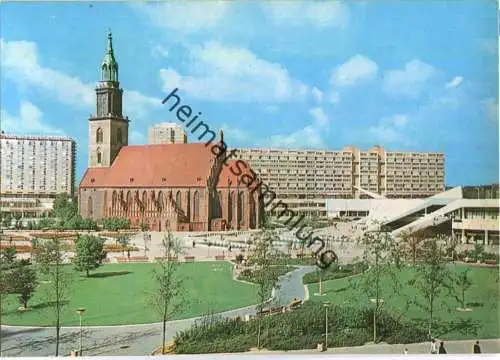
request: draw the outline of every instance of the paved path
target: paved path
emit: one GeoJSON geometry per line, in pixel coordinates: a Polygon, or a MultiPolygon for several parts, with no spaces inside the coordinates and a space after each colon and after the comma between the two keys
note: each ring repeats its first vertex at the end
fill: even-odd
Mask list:
{"type": "MultiPolygon", "coordinates": [[[[99,327],[85,327],[83,333],[84,355],[147,355],[161,343],[161,323],[159,324],[99,327]]],[[[2,356],[51,356],[55,355],[54,328],[38,328],[30,327],[2,326],[1,334],[2,338],[2,356]]],[[[276,293],[276,300],[281,305],[288,304],[293,297],[304,299],[307,294],[302,283],[302,276],[306,273],[314,271],[315,267],[311,266],[303,266],[281,278],[281,287],[276,293]]],[[[60,349],[60,354],[64,355],[69,354],[71,350],[79,348],[79,327],[61,328],[60,349]]],[[[167,329],[167,337],[170,341],[176,332],[187,328],[194,324],[199,317],[168,322],[167,329]]],[[[242,316],[255,314],[255,304],[248,307],[224,312],[219,315],[226,317],[242,316]]]]}
{"type": "MultiPolygon", "coordinates": [[[[404,354],[404,349],[408,348],[408,354],[430,354],[430,342],[426,343],[418,343],[405,345],[401,344],[372,344],[360,346],[350,347],[329,348],[326,352],[321,352],[311,349],[291,351],[282,352],[261,350],[263,351],[252,351],[251,354],[282,354],[284,353],[294,355],[304,354],[327,355],[349,354],[353,355],[360,354],[367,354],[371,355],[384,354],[396,354],[394,355],[404,354]]],[[[448,354],[472,354],[472,348],[475,340],[455,340],[453,341],[445,341],[445,348],[448,354]]],[[[481,348],[483,354],[496,354],[500,353],[500,339],[479,340],[481,348]]]]}

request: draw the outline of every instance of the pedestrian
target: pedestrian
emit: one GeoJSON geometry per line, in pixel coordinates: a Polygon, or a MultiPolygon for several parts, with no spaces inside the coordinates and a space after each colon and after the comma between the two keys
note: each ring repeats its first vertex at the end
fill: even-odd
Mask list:
{"type": "Polygon", "coordinates": [[[194,249],[196,244],[194,240],[193,239],[192,246],[194,249]]]}
{"type": "Polygon", "coordinates": [[[479,344],[479,340],[478,342],[477,340],[473,347],[473,353],[478,354],[482,353],[481,352],[481,349],[479,344]]]}
{"type": "Polygon", "coordinates": [[[405,355],[408,354],[408,349],[406,348],[405,347],[404,352],[405,355]]]}
{"type": "Polygon", "coordinates": [[[431,339],[431,344],[430,353],[433,354],[437,354],[437,346],[436,341],[435,339],[431,339]]]}
{"type": "Polygon", "coordinates": [[[444,342],[442,341],[441,340],[439,349],[438,353],[441,354],[445,354],[447,353],[444,347],[444,342]]]}
{"type": "Polygon", "coordinates": [[[130,249],[127,250],[127,256],[129,260],[130,258],[130,249]]]}

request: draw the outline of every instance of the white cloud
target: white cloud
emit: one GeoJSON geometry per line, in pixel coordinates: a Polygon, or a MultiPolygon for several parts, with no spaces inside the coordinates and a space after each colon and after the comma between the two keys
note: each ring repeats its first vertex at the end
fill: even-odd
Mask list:
{"type": "Polygon", "coordinates": [[[336,68],[332,73],[330,80],[331,84],[335,86],[345,86],[354,85],[362,81],[373,80],[376,76],[378,70],[378,66],[375,62],[364,56],[358,54],[352,57],[346,62],[336,68]]]}
{"type": "Polygon", "coordinates": [[[311,94],[311,89],[306,85],[292,78],[286,69],[279,64],[268,62],[259,58],[246,48],[226,47],[214,41],[201,46],[190,49],[191,65],[191,75],[182,75],[172,68],[160,69],[160,76],[163,82],[163,91],[169,93],[176,87],[198,99],[216,101],[239,101],[276,102],[296,100],[311,94]]]}
{"type": "Polygon", "coordinates": [[[397,96],[398,95],[413,97],[417,96],[422,92],[429,81],[436,74],[436,70],[430,65],[418,59],[415,59],[407,63],[406,62],[404,69],[400,70],[390,70],[385,73],[384,78],[383,88],[388,94],[397,96]]]}
{"type": "Polygon", "coordinates": [[[457,88],[463,81],[464,80],[463,77],[459,76],[455,76],[452,80],[447,83],[446,82],[445,88],[449,89],[452,88],[457,88]]]}
{"type": "Polygon", "coordinates": [[[152,109],[161,107],[161,99],[152,97],[146,96],[137,91],[133,90],[123,91],[123,111],[125,116],[129,116],[133,120],[146,120],[149,113],[152,109]]]}
{"type": "MultiPolygon", "coordinates": [[[[0,42],[1,63],[2,75],[13,81],[16,85],[23,88],[25,87],[34,88],[47,94],[54,98],[58,101],[78,108],[93,109],[95,105],[95,84],[84,84],[79,78],[71,76],[62,72],[42,66],[39,62],[38,50],[36,43],[25,41],[6,41],[2,38],[0,42]]],[[[130,91],[124,90],[124,105],[125,115],[129,115],[133,120],[147,116],[149,109],[154,106],[161,107],[161,100],[146,96],[136,91],[130,91]]],[[[98,78],[98,72],[95,77],[98,78]]]]}
{"type": "Polygon", "coordinates": [[[317,102],[321,102],[323,98],[323,92],[318,89],[319,88],[314,87],[312,90],[312,94],[315,99],[317,102]]]}
{"type": "Polygon", "coordinates": [[[0,46],[2,75],[8,78],[20,86],[36,87],[43,91],[52,95],[62,102],[67,104],[86,107],[93,105],[94,101],[93,87],[87,84],[82,83],[79,79],[68,75],[58,71],[43,67],[39,63],[37,46],[35,43],[26,41],[6,41],[2,38],[0,41],[0,46]]]}
{"type": "Polygon", "coordinates": [[[317,127],[327,127],[329,124],[330,120],[324,111],[322,107],[316,107],[309,110],[309,114],[313,117],[314,121],[314,125],[317,127]]]}
{"type": "Polygon", "coordinates": [[[202,30],[216,27],[229,11],[230,3],[226,1],[189,1],[185,2],[177,1],[142,4],[132,4],[133,8],[147,15],[149,19],[155,26],[186,33],[193,33],[202,30]]]}
{"type": "Polygon", "coordinates": [[[324,147],[325,143],[322,136],[324,135],[329,126],[330,120],[321,107],[317,107],[309,110],[309,113],[313,119],[312,123],[288,135],[274,135],[270,137],[269,146],[276,147],[324,147]]]}
{"type": "Polygon", "coordinates": [[[19,113],[18,117],[10,115],[5,109],[1,109],[1,130],[8,134],[25,135],[64,135],[64,131],[55,127],[49,125],[43,122],[42,121],[43,114],[35,105],[28,101],[21,101],[19,113]]]}
{"type": "Polygon", "coordinates": [[[408,144],[409,142],[407,137],[404,131],[409,120],[407,115],[402,114],[398,114],[390,117],[385,117],[380,120],[377,125],[369,127],[368,131],[370,136],[375,142],[384,143],[403,143],[408,144]]]}
{"type": "Polygon", "coordinates": [[[250,136],[246,131],[236,128],[233,127],[226,124],[223,124],[221,127],[222,131],[223,129],[225,142],[229,147],[235,142],[242,142],[250,140],[250,136]]]}
{"type": "Polygon", "coordinates": [[[157,44],[152,47],[152,55],[158,57],[163,57],[168,58],[169,56],[169,52],[170,51],[161,45],[157,44]]]}
{"type": "Polygon", "coordinates": [[[295,26],[312,26],[320,29],[333,27],[344,28],[348,26],[350,18],[350,12],[347,6],[341,2],[337,1],[325,2],[327,1],[317,2],[309,2],[309,3],[293,1],[276,1],[263,5],[265,13],[277,24],[285,24],[295,26]]]}
{"type": "Polygon", "coordinates": [[[329,97],[329,101],[332,103],[336,104],[340,102],[340,94],[337,92],[332,92],[329,97]]]}

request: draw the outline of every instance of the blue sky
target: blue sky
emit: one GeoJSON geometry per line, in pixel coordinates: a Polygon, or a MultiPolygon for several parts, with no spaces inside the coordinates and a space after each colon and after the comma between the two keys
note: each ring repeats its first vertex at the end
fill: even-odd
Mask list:
{"type": "Polygon", "coordinates": [[[87,165],[87,118],[95,109],[94,87],[99,78],[99,66],[105,51],[107,28],[113,31],[115,54],[120,66],[120,81],[124,91],[124,113],[131,119],[130,144],[145,144],[148,125],[176,120],[160,100],[177,86],[183,101],[203,116],[213,129],[224,128],[226,141],[230,147],[273,147],[341,149],[352,144],[364,150],[378,144],[391,151],[439,151],[445,153],[446,183],[450,185],[498,182],[499,167],[498,129],[498,46],[496,2],[487,0],[439,1],[357,1],[341,2],[295,2],[274,1],[131,3],[2,3],[0,11],[1,65],[1,126],[7,133],[68,135],[78,142],[77,177],[79,181],[87,165]]]}

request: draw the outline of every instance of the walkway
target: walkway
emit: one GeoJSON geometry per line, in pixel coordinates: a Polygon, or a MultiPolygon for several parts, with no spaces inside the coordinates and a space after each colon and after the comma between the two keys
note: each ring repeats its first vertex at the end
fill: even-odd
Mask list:
{"type": "MultiPolygon", "coordinates": [[[[118,355],[125,355],[140,356],[148,354],[161,343],[161,323],[157,324],[97,327],[85,327],[83,333],[84,355],[99,355],[103,356],[118,355]]],[[[54,328],[46,328],[2,326],[1,334],[2,338],[2,356],[51,356],[55,354],[54,328]]],[[[302,281],[303,275],[314,270],[314,266],[301,266],[296,270],[282,277],[280,281],[280,288],[276,293],[276,300],[281,305],[288,304],[293,297],[305,299],[305,291],[302,281]]],[[[60,355],[68,355],[72,350],[79,348],[79,328],[75,327],[61,328],[60,347],[60,355]]],[[[187,329],[196,322],[200,317],[167,322],[167,339],[171,340],[177,331],[187,329]]],[[[248,307],[224,312],[219,315],[226,317],[242,316],[255,314],[255,304],[248,307]]]]}

